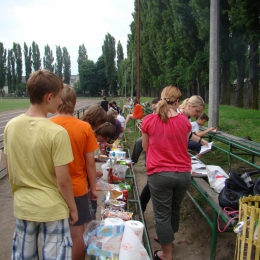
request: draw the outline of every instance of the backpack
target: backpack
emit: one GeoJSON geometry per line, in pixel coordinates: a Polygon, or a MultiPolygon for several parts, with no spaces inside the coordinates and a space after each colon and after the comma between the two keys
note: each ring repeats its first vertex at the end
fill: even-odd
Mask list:
{"type": "Polygon", "coordinates": [[[254,195],[255,193],[260,194],[260,179],[259,177],[255,184],[253,183],[250,176],[254,175],[255,174],[260,173],[260,170],[256,170],[251,172],[247,172],[242,175],[235,172],[231,170],[229,178],[225,180],[225,184],[224,187],[219,194],[218,198],[220,207],[224,208],[227,207],[233,208],[234,210],[238,210],[239,206],[239,201],[240,197],[246,197],[250,195],[254,195]]]}

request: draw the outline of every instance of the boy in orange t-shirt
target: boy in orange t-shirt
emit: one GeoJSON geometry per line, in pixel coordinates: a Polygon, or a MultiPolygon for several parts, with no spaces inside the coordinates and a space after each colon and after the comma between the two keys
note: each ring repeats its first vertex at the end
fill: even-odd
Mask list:
{"type": "Polygon", "coordinates": [[[94,156],[94,151],[99,148],[93,131],[89,123],[80,120],[73,116],[73,114],[76,102],[76,95],[75,91],[72,87],[65,85],[62,91],[61,99],[63,103],[58,108],[59,115],[49,119],[53,122],[60,125],[67,130],[70,138],[74,159],[68,166],[73,186],[74,198],[77,206],[79,218],[77,222],[70,226],[71,235],[73,243],[72,252],[72,259],[83,260],[85,259],[85,249],[83,239],[83,233],[87,224],[91,220],[95,213],[91,210],[88,191],[89,189],[91,200],[97,200],[98,197],[96,189],[96,168],[94,156]]]}

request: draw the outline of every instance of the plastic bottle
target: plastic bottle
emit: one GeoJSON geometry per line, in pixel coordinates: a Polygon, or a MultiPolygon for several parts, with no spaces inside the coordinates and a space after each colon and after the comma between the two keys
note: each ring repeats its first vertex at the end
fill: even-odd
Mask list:
{"type": "Polygon", "coordinates": [[[122,190],[123,196],[123,200],[125,203],[125,209],[127,209],[128,199],[128,191],[126,190],[122,190]]]}
{"type": "Polygon", "coordinates": [[[108,178],[108,182],[109,184],[113,184],[113,170],[111,166],[109,169],[108,178]]]}

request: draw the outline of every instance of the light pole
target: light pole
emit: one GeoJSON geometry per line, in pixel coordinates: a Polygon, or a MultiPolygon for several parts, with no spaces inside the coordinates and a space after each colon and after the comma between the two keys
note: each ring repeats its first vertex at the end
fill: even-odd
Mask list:
{"type": "Polygon", "coordinates": [[[125,78],[125,99],[126,97],[126,71],[124,72],[125,78]]]}
{"type": "Polygon", "coordinates": [[[140,0],[138,0],[138,12],[137,29],[137,87],[136,96],[138,101],[140,102],[140,0]]]}
{"type": "Polygon", "coordinates": [[[132,55],[132,64],[131,77],[131,97],[133,100],[133,53],[132,55]]]}
{"type": "Polygon", "coordinates": [[[210,13],[210,51],[209,74],[209,120],[208,127],[214,127],[218,126],[219,118],[219,0],[211,0],[210,13]]]}

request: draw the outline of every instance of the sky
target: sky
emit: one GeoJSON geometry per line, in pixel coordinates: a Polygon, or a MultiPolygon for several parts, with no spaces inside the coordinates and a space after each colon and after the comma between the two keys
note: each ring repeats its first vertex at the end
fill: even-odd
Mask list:
{"type": "Polygon", "coordinates": [[[56,57],[56,46],[66,47],[70,56],[71,62],[71,75],[78,74],[78,66],[77,62],[79,45],[84,44],[87,50],[88,58],[96,62],[98,58],[102,55],[102,47],[106,34],[109,33],[116,39],[116,48],[119,39],[123,47],[124,57],[126,57],[127,36],[130,32],[130,25],[133,20],[132,15],[134,11],[134,0],[73,0],[71,1],[65,0],[0,0],[1,11],[0,20],[0,40],[3,44],[5,49],[11,49],[14,42],[19,43],[23,51],[24,42],[31,47],[33,40],[39,47],[42,60],[44,56],[44,47],[48,44],[53,52],[53,56],[56,57]]]}

